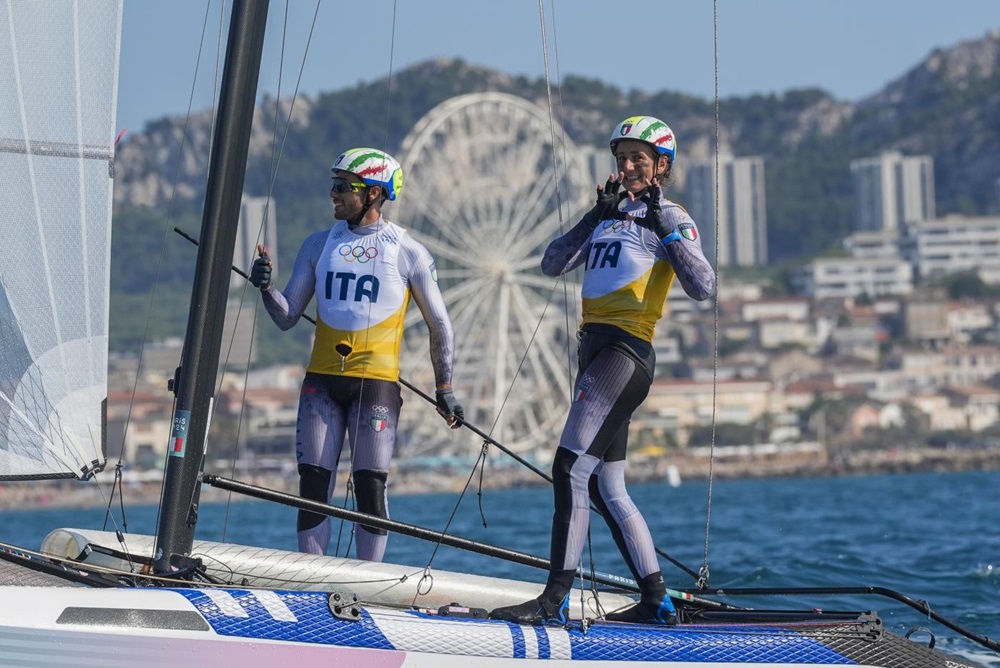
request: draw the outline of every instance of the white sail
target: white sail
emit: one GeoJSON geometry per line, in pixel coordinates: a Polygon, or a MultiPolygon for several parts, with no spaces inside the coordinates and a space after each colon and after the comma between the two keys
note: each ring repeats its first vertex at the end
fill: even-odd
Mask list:
{"type": "Polygon", "coordinates": [[[121,0],[6,0],[0,4],[0,196],[0,479],[30,479],[73,476],[84,478],[103,467],[102,405],[107,393],[107,359],[113,158],[122,8],[121,0]]]}

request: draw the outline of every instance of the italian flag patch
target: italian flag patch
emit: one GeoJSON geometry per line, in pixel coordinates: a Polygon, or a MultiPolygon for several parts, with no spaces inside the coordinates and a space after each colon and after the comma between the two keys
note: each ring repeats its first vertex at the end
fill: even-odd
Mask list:
{"type": "Polygon", "coordinates": [[[679,232],[686,240],[694,241],[698,238],[698,234],[694,225],[690,223],[683,223],[677,227],[679,232]]]}

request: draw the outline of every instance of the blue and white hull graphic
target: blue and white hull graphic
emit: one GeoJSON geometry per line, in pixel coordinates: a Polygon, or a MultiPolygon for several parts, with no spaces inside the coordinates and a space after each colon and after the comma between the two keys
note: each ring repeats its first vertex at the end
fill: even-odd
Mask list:
{"type": "Polygon", "coordinates": [[[102,666],[173,666],[196,661],[201,666],[363,666],[367,667],[505,665],[619,665],[720,666],[746,663],[758,666],[951,666],[972,666],[891,634],[873,634],[869,622],[761,624],[757,623],[696,624],[673,627],[594,623],[585,629],[577,622],[567,627],[532,627],[484,619],[443,617],[426,612],[362,606],[346,620],[331,610],[330,593],[212,588],[184,589],[91,589],[80,587],[16,587],[0,587],[0,666],[65,665],[81,661],[102,666]]]}

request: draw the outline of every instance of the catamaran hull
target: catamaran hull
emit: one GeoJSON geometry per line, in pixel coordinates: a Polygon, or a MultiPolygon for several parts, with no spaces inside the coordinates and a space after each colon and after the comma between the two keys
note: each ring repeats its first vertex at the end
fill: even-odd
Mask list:
{"type": "MultiPolygon", "coordinates": [[[[464,606],[487,609],[516,604],[536,596],[541,592],[542,584],[435,569],[426,573],[422,567],[417,567],[215,542],[195,540],[191,553],[203,561],[207,574],[219,582],[237,582],[245,587],[343,593],[356,596],[371,604],[390,607],[436,609],[456,602],[464,606]]],[[[115,533],[80,529],[55,529],[43,540],[41,552],[63,559],[78,560],[81,564],[110,568],[128,573],[136,567],[134,563],[108,554],[105,550],[121,551],[124,547],[115,533]]],[[[588,592],[583,603],[580,596],[572,596],[570,604],[570,618],[596,617],[603,611],[619,609],[634,604],[634,598],[610,592],[588,592]]],[[[138,534],[128,534],[127,545],[132,554],[148,559],[153,554],[155,537],[138,534]]]]}
{"type": "Polygon", "coordinates": [[[588,627],[531,627],[484,619],[448,618],[412,611],[364,607],[354,621],[337,617],[330,609],[328,594],[317,592],[205,589],[95,589],[80,587],[0,587],[0,666],[45,666],[86,664],[106,666],[176,666],[180,665],[257,667],[362,666],[373,668],[411,666],[592,665],[597,666],[654,665],[698,667],[750,664],[767,667],[856,665],[889,668],[951,667],[971,666],[890,634],[874,640],[850,625],[790,624],[703,624],[667,628],[603,623],[588,627]]]}

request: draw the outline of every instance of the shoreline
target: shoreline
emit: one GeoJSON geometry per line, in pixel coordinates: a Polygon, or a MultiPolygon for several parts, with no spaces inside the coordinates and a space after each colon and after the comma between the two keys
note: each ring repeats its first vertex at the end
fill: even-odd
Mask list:
{"type": "MultiPolygon", "coordinates": [[[[770,453],[734,456],[720,448],[714,459],[689,453],[684,456],[632,456],[629,461],[628,482],[635,483],[703,482],[711,476],[717,480],[780,478],[810,478],[1000,470],[1000,449],[962,450],[933,449],[883,450],[831,454],[824,450],[790,454],[770,453]]],[[[93,508],[106,506],[110,497],[110,485],[64,481],[0,482],[0,511],[36,509],[93,508]]],[[[389,492],[395,496],[461,492],[469,478],[470,471],[416,469],[398,465],[389,478],[389,492]]],[[[501,489],[544,486],[548,483],[528,469],[507,467],[489,468],[481,483],[484,489],[501,489]]],[[[162,486],[159,481],[123,483],[125,502],[142,505],[157,504],[162,486]]],[[[297,475],[253,474],[239,479],[251,484],[293,494],[297,493],[297,475]]],[[[201,501],[210,503],[230,498],[228,491],[202,486],[201,501]]],[[[338,488],[343,489],[346,471],[338,473],[338,488]]],[[[241,501],[242,497],[233,494],[232,500],[241,501]]],[[[477,473],[473,485],[480,485],[477,473]]]]}

